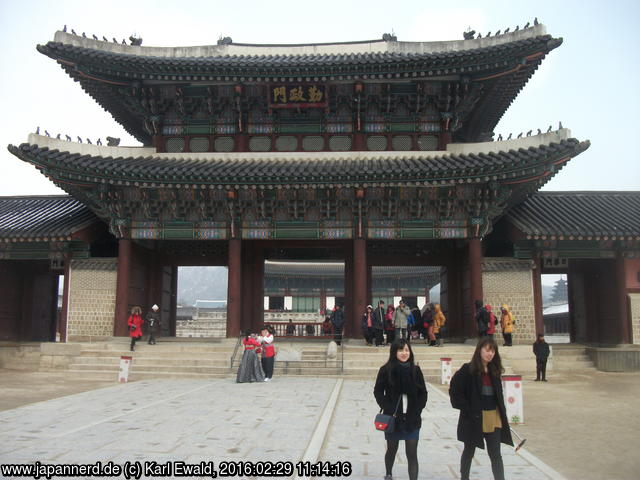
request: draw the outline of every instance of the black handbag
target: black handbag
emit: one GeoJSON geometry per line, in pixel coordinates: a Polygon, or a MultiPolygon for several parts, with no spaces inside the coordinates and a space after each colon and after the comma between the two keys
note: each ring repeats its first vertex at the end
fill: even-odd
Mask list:
{"type": "Polygon", "coordinates": [[[395,417],[400,401],[402,397],[399,397],[393,415],[382,414],[383,411],[382,407],[379,412],[376,416],[374,420],[374,424],[376,429],[387,433],[392,433],[395,428],[395,417]]]}

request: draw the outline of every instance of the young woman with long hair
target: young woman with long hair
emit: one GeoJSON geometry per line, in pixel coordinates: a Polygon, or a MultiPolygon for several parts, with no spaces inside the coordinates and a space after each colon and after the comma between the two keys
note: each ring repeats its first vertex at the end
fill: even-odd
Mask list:
{"type": "Polygon", "coordinates": [[[386,480],[392,480],[392,469],[400,440],[404,440],[408,465],[409,479],[414,480],[418,479],[418,470],[417,449],[421,424],[421,413],[426,404],[428,395],[423,375],[419,366],[414,364],[414,358],[410,344],[407,339],[399,338],[392,343],[388,361],[379,369],[374,389],[374,394],[376,401],[385,414],[395,415],[395,430],[390,433],[385,432],[387,447],[385,455],[386,480]]]}
{"type": "Polygon", "coordinates": [[[456,372],[451,380],[449,393],[452,406],[460,411],[457,433],[457,439],[465,444],[461,459],[461,480],[469,480],[470,467],[476,448],[483,448],[486,443],[494,478],[496,480],[504,480],[504,469],[500,449],[500,443],[513,444],[505,407],[501,378],[503,369],[497,345],[493,338],[485,336],[479,340],[470,362],[465,364],[456,372]]]}

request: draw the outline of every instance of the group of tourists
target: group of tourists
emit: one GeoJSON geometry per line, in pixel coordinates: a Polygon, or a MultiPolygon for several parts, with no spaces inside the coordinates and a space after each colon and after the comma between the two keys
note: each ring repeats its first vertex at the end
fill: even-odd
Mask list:
{"type": "Polygon", "coordinates": [[[236,383],[270,382],[273,376],[276,351],[274,341],[274,336],[275,330],[270,326],[263,326],[259,335],[246,331],[242,343],[244,350],[242,360],[236,376],[236,383]]]}
{"type": "Polygon", "coordinates": [[[365,342],[369,346],[391,345],[396,338],[408,339],[408,341],[421,339],[430,346],[443,346],[442,335],[446,320],[439,303],[428,303],[422,309],[412,308],[401,298],[397,307],[390,305],[385,309],[385,302],[380,299],[375,310],[371,304],[367,306],[361,320],[361,326],[365,342]]]}
{"type": "MultiPolygon", "coordinates": [[[[475,300],[476,315],[475,319],[478,331],[480,337],[488,336],[492,338],[497,329],[497,319],[490,304],[483,305],[481,300],[475,300]]],[[[504,342],[503,346],[513,346],[512,336],[514,331],[514,327],[516,322],[508,304],[503,304],[501,307],[500,325],[504,342]]]]}
{"type": "MultiPolygon", "coordinates": [[[[461,480],[468,480],[472,461],[476,448],[484,448],[486,442],[494,479],[504,480],[504,468],[500,450],[501,443],[513,445],[511,434],[506,414],[501,378],[503,370],[497,344],[491,336],[485,336],[479,339],[470,362],[463,365],[454,375],[451,381],[449,393],[452,406],[460,411],[457,430],[457,439],[465,444],[460,461],[461,480]]],[[[417,449],[421,425],[421,413],[427,402],[428,394],[423,374],[419,366],[415,363],[410,341],[405,338],[396,338],[391,345],[389,359],[379,370],[374,387],[374,397],[382,412],[394,418],[394,427],[392,432],[385,431],[386,447],[385,460],[386,480],[392,480],[392,470],[400,440],[404,440],[409,479],[414,480],[418,478],[418,464],[417,449]]]]}
{"type": "Polygon", "coordinates": [[[142,325],[146,323],[149,336],[148,341],[148,345],[156,345],[155,334],[159,329],[160,323],[159,307],[155,303],[144,319],[142,315],[142,310],[140,306],[134,306],[132,309],[127,323],[131,340],[130,347],[130,351],[135,351],[135,343],[142,338],[143,334],[142,325]]]}

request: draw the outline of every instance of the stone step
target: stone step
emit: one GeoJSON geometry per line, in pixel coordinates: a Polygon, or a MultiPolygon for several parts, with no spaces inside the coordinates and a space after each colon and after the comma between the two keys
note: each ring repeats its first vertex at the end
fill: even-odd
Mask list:
{"type": "MultiPolygon", "coordinates": [[[[149,365],[139,366],[133,363],[130,367],[130,372],[143,371],[145,372],[170,373],[180,374],[185,373],[205,373],[209,374],[218,373],[229,373],[229,366],[192,366],[178,367],[174,366],[170,368],[163,366],[155,366],[149,365]]],[[[117,372],[120,370],[118,365],[99,365],[90,364],[86,365],[74,365],[69,367],[69,372],[80,371],[104,371],[117,372]]]]}
{"type": "Polygon", "coordinates": [[[562,370],[578,370],[591,369],[595,370],[595,365],[589,358],[582,360],[573,360],[567,361],[563,360],[559,361],[556,359],[553,360],[553,370],[557,371],[562,370]]]}
{"type": "MultiPolygon", "coordinates": [[[[168,368],[175,366],[194,366],[229,365],[229,359],[226,357],[220,359],[216,358],[190,358],[178,357],[174,358],[158,357],[147,357],[135,355],[132,361],[137,365],[162,365],[168,368]]],[[[88,365],[115,364],[119,365],[120,357],[107,357],[92,356],[88,357],[78,357],[69,365],[88,365]]]]}
{"type": "Polygon", "coordinates": [[[94,358],[109,358],[119,360],[121,356],[130,356],[141,359],[157,359],[161,362],[178,362],[182,359],[201,360],[215,362],[228,362],[232,355],[232,352],[209,353],[187,352],[181,353],[177,352],[167,353],[149,352],[139,351],[137,348],[135,352],[126,351],[116,352],[83,352],[77,358],[89,359],[94,358]]]}
{"type": "Polygon", "coordinates": [[[578,345],[574,345],[568,344],[570,345],[551,345],[552,353],[555,356],[569,356],[581,354],[586,354],[586,349],[582,346],[578,345]]]}
{"type": "MultiPolygon", "coordinates": [[[[283,368],[312,368],[316,369],[329,368],[340,368],[340,362],[334,362],[326,361],[326,365],[324,361],[276,361],[274,365],[274,369],[283,368]]],[[[236,369],[240,366],[240,361],[235,361],[232,369],[236,369]]]]}
{"type": "MultiPolygon", "coordinates": [[[[140,341],[136,343],[136,351],[156,351],[164,353],[199,352],[233,352],[234,346],[219,344],[213,344],[209,345],[205,344],[182,345],[169,343],[165,344],[159,342],[155,345],[149,345],[144,341],[140,341]]],[[[86,346],[82,346],[81,352],[128,352],[130,344],[128,341],[126,344],[109,345],[108,347],[104,347],[96,345],[86,346]]]]}
{"type": "Polygon", "coordinates": [[[229,377],[229,373],[185,373],[163,372],[154,372],[138,371],[129,375],[129,381],[149,380],[158,379],[200,379],[205,380],[210,379],[225,378],[229,377]]]}

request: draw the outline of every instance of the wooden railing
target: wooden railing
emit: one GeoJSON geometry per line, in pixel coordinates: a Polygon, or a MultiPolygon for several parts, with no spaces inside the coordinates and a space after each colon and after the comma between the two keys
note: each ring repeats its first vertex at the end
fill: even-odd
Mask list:
{"type": "Polygon", "coordinates": [[[328,332],[323,327],[323,323],[307,322],[267,323],[266,324],[271,326],[275,331],[275,336],[279,338],[329,338],[333,338],[334,334],[332,325],[328,332]]]}

